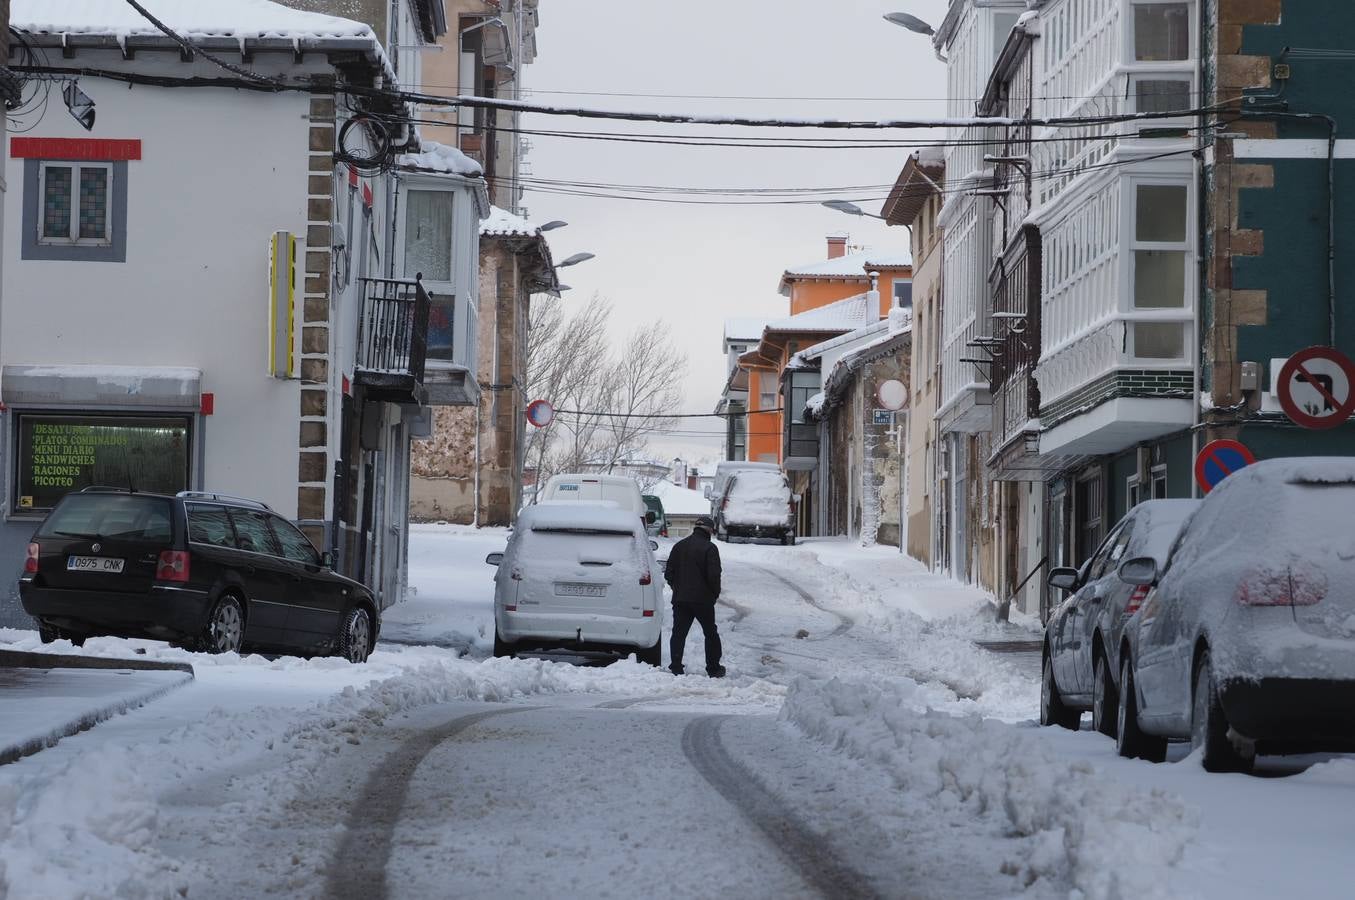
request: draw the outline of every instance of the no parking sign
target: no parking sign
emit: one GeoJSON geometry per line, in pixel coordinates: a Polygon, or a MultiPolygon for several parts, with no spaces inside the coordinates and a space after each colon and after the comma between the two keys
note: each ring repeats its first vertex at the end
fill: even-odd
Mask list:
{"type": "Polygon", "coordinates": [[[1236,440],[1220,439],[1208,443],[1201,450],[1195,461],[1195,478],[1203,493],[1207,493],[1231,473],[1255,462],[1255,457],[1247,447],[1236,440]]]}

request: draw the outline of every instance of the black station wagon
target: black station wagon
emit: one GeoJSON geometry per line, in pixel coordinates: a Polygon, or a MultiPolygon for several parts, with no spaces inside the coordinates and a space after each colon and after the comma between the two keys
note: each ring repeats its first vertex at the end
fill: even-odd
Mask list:
{"type": "Polygon", "coordinates": [[[337,653],[353,662],[365,661],[379,633],[379,608],[368,588],[331,570],[330,554],[320,554],[301,530],[260,502],[208,493],[182,492],[174,496],[90,487],[62,498],[37,530],[30,543],[19,587],[24,609],[37,620],[44,643],[65,637],[78,644],[89,636],[149,637],[212,653],[239,652],[242,647],[322,654],[337,653]]]}

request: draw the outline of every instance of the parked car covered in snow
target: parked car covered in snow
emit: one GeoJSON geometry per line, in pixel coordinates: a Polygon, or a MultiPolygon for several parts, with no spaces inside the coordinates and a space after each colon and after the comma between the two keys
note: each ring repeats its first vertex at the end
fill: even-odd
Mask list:
{"type": "Polygon", "coordinates": [[[649,510],[642,496],[638,482],[632,477],[609,474],[567,473],[553,476],[548,480],[540,498],[542,502],[565,503],[589,503],[606,502],[631,511],[640,518],[645,525],[649,524],[649,510]]]}
{"type": "Polygon", "coordinates": [[[714,520],[717,536],[724,540],[740,537],[752,539],[773,537],[788,545],[795,544],[795,499],[785,474],[780,471],[742,470],[734,473],[727,479],[714,520]]]}
{"type": "Polygon", "coordinates": [[[635,653],[640,661],[657,666],[661,664],[661,637],[664,618],[661,576],[653,552],[656,546],[646,535],[643,523],[629,510],[602,503],[541,503],[522,511],[503,553],[490,553],[485,562],[496,566],[494,610],[494,656],[508,656],[520,651],[565,649],[580,652],[635,653]]]}
{"type": "Polygon", "coordinates": [[[1247,770],[1258,753],[1355,749],[1355,457],[1264,460],[1233,473],[1207,496],[1163,564],[1150,556],[1128,558],[1119,565],[1122,579],[1151,588],[1141,608],[1128,623],[1121,651],[1122,692],[1117,747],[1121,755],[1159,757],[1165,740],[1189,739],[1209,771],[1247,770]]]}
{"type": "Polygon", "coordinates": [[[726,460],[717,463],[712,483],[706,491],[706,496],[710,503],[709,514],[714,521],[718,516],[719,508],[730,478],[738,471],[762,471],[778,473],[782,471],[779,464],[766,462],[753,462],[741,460],[726,460]]]}
{"type": "Polygon", "coordinates": [[[1084,568],[1055,568],[1049,573],[1048,584],[1072,594],[1051,615],[1045,629],[1041,690],[1041,724],[1077,729],[1081,712],[1092,710],[1094,727],[1105,735],[1114,736],[1118,697],[1119,653],[1124,623],[1141,605],[1149,589],[1121,581],[1117,566],[1132,557],[1151,557],[1162,566],[1172,545],[1190,515],[1198,509],[1201,501],[1182,499],[1139,502],[1110,532],[1084,568]]]}

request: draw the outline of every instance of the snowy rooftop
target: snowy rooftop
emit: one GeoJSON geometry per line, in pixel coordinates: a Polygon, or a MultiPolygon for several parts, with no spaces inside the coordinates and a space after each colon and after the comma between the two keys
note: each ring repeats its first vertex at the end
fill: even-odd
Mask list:
{"type": "MultiPolygon", "coordinates": [[[[373,49],[379,50],[376,36],[368,24],[322,14],[297,10],[267,0],[157,0],[148,6],[164,23],[190,41],[207,38],[337,39],[353,39],[371,42],[373,49]]],[[[12,0],[10,26],[33,33],[102,35],[122,38],[130,36],[164,36],[159,29],[123,0],[12,0]]]]}
{"type": "Polygon", "coordinates": [[[792,359],[792,365],[798,358],[801,362],[819,358],[826,352],[861,339],[865,334],[882,334],[890,330],[890,320],[882,319],[865,326],[844,334],[838,335],[799,351],[792,359]]]}
{"type": "Polygon", "coordinates": [[[865,268],[868,257],[879,256],[872,251],[869,250],[786,269],[783,277],[858,277],[867,278],[865,268]]]}
{"type": "Polygon", "coordinates": [[[425,171],[452,174],[468,177],[482,177],[483,170],[480,164],[454,147],[428,140],[421,140],[422,152],[418,153],[399,155],[398,164],[403,167],[419,169],[425,171]]]}
{"type": "Polygon", "coordinates": [[[527,219],[496,206],[491,206],[489,216],[480,223],[480,234],[484,236],[515,237],[535,237],[540,235],[538,227],[527,219]]]}
{"type": "Polygon", "coordinates": [[[880,321],[878,298],[868,293],[863,293],[792,316],[769,321],[766,326],[767,330],[792,331],[851,331],[880,321]]]}
{"type": "Polygon", "coordinates": [[[726,319],[724,327],[724,340],[729,341],[743,340],[748,341],[755,341],[760,338],[767,323],[772,320],[765,317],[738,317],[726,319]]]}

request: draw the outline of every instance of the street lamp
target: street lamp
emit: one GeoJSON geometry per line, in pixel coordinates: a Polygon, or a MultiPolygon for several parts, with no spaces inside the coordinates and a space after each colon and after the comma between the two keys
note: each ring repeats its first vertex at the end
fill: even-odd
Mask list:
{"type": "Polygon", "coordinates": [[[538,227],[538,232],[547,232],[558,228],[567,226],[570,223],[560,220],[553,220],[538,227]]]}
{"type": "MultiPolygon", "coordinates": [[[[935,38],[936,33],[934,28],[924,21],[910,14],[898,12],[883,15],[885,20],[919,34],[935,38]]],[[[939,49],[934,47],[934,53],[937,59],[944,63],[948,62],[947,57],[942,54],[939,49]]]]}
{"type": "Polygon", "coordinates": [[[885,220],[885,217],[869,213],[864,210],[856,204],[849,201],[833,200],[822,201],[821,205],[830,209],[846,214],[858,216],[868,217],[885,220]]]}
{"type": "Polygon", "coordinates": [[[928,23],[910,14],[898,12],[883,15],[885,20],[914,32],[928,36],[935,36],[935,31],[928,23]]]}
{"type": "Polygon", "coordinates": [[[558,269],[578,264],[595,258],[595,254],[584,252],[580,252],[570,256],[556,265],[554,268],[558,269]]]}

